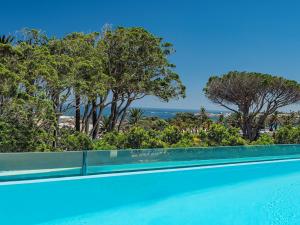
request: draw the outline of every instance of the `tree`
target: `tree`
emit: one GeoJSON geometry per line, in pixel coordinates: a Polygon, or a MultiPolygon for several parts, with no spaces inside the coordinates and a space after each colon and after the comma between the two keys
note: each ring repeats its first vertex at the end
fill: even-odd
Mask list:
{"type": "Polygon", "coordinates": [[[12,44],[15,38],[15,37],[10,35],[6,36],[7,35],[1,35],[0,38],[0,43],[3,44],[12,44]]]}
{"type": "Polygon", "coordinates": [[[200,110],[199,117],[201,121],[201,123],[202,123],[206,122],[209,118],[206,111],[205,107],[201,107],[200,110]]]}
{"type": "Polygon", "coordinates": [[[297,116],[295,112],[292,112],[288,113],[282,114],[280,120],[281,118],[281,123],[283,126],[294,125],[297,123],[297,116]]]}
{"type": "Polygon", "coordinates": [[[53,130],[54,120],[53,113],[50,101],[48,101],[46,91],[44,88],[44,84],[48,76],[51,69],[47,64],[49,55],[45,46],[38,45],[34,42],[28,43],[22,40],[14,43],[6,42],[6,44],[0,44],[0,51],[2,54],[0,60],[0,116],[1,126],[0,131],[1,135],[0,146],[1,151],[46,151],[51,150],[51,143],[53,140],[51,133],[53,130]]]}
{"type": "Polygon", "coordinates": [[[20,76],[18,73],[20,66],[18,63],[18,55],[20,54],[12,45],[12,43],[7,42],[5,38],[0,44],[0,115],[2,114],[4,109],[5,105],[9,104],[10,100],[15,96],[17,95],[18,86],[19,84],[20,76]]]}
{"type": "Polygon", "coordinates": [[[266,118],[280,108],[291,104],[296,103],[300,100],[300,85],[295,81],[285,79],[281,77],[273,76],[266,74],[247,72],[232,71],[220,77],[214,76],[210,78],[204,90],[207,97],[214,102],[224,107],[229,110],[241,115],[241,127],[244,137],[252,141],[258,139],[260,130],[264,127],[264,125],[266,118]]]}
{"type": "Polygon", "coordinates": [[[53,140],[54,120],[54,116],[51,105],[47,100],[39,98],[24,98],[15,98],[11,100],[9,105],[6,105],[4,110],[0,117],[0,151],[26,152],[27,151],[49,151],[53,150],[52,146],[53,140]]]}
{"type": "Polygon", "coordinates": [[[135,101],[149,95],[155,96],[164,101],[167,101],[171,99],[185,96],[185,88],[178,75],[174,71],[174,65],[169,62],[167,58],[173,51],[172,44],[163,42],[161,38],[156,37],[142,28],[126,28],[120,27],[114,30],[110,29],[105,30],[98,46],[102,52],[104,73],[112,78],[111,89],[110,93],[112,97],[110,106],[109,131],[115,129],[118,120],[119,122],[119,130],[124,120],[127,111],[131,104],[135,101]]]}
{"type": "Polygon", "coordinates": [[[139,122],[139,126],[143,128],[143,129],[150,130],[161,131],[165,129],[169,124],[166,120],[158,118],[159,117],[145,117],[139,122]]]}
{"type": "Polygon", "coordinates": [[[72,102],[69,101],[72,93],[72,81],[74,81],[74,73],[73,75],[74,62],[73,58],[66,54],[66,49],[64,40],[52,38],[47,44],[50,56],[48,62],[52,69],[52,72],[50,76],[48,76],[45,88],[47,91],[49,100],[52,102],[52,106],[55,114],[55,127],[54,134],[55,140],[53,144],[54,149],[58,143],[58,138],[60,134],[60,129],[59,124],[61,115],[62,115],[71,108],[72,102]]]}
{"type": "Polygon", "coordinates": [[[88,87],[88,83],[90,80],[91,73],[93,68],[92,62],[90,60],[93,54],[92,51],[93,47],[97,34],[95,33],[84,35],[86,34],[80,33],[72,33],[63,38],[62,43],[62,48],[63,54],[68,56],[72,58],[73,62],[72,67],[73,65],[73,77],[72,88],[75,98],[75,127],[76,131],[80,132],[81,125],[81,112],[80,108],[82,101],[81,96],[85,94],[88,87]]]}
{"type": "Polygon", "coordinates": [[[57,61],[53,57],[49,48],[49,38],[41,31],[33,29],[26,29],[22,31],[23,37],[17,41],[16,49],[20,52],[20,57],[18,57],[18,63],[20,66],[19,74],[21,79],[22,87],[20,91],[26,99],[24,103],[24,109],[28,107],[28,124],[35,127],[38,123],[42,124],[46,121],[51,122],[51,130],[48,125],[44,128],[48,130],[49,136],[53,137],[52,147],[55,148],[57,143],[57,137],[59,125],[59,115],[57,112],[57,100],[59,96],[54,95],[61,81],[61,80],[58,76],[56,65],[57,61]],[[44,110],[47,110],[52,119],[47,120],[47,114],[38,114],[44,110]],[[46,107],[39,109],[36,107],[46,107]],[[31,105],[27,104],[31,102],[31,105]]]}
{"type": "Polygon", "coordinates": [[[201,115],[196,115],[193,113],[186,112],[182,112],[180,113],[176,113],[175,117],[170,119],[170,124],[177,126],[179,129],[191,132],[192,133],[193,133],[197,132],[198,128],[199,130],[203,124],[203,120],[204,121],[201,115]]]}
{"type": "Polygon", "coordinates": [[[223,114],[220,114],[218,118],[218,123],[223,124],[224,124],[225,120],[225,118],[223,114]]]}
{"type": "Polygon", "coordinates": [[[135,125],[139,123],[139,120],[140,122],[143,118],[143,113],[144,113],[142,109],[137,108],[133,108],[129,110],[129,116],[128,121],[130,125],[135,125]]]}
{"type": "Polygon", "coordinates": [[[61,50],[63,55],[69,56],[72,60],[72,74],[73,74],[71,83],[72,91],[74,95],[75,109],[75,128],[78,132],[82,131],[94,138],[97,136],[98,128],[103,110],[106,106],[105,103],[110,85],[110,79],[102,71],[102,61],[101,52],[98,47],[99,33],[94,32],[89,34],[79,33],[71,33],[63,38],[59,47],[61,50]],[[92,118],[93,124],[93,129],[91,133],[89,125],[92,118]],[[83,112],[81,112],[81,106],[83,106],[83,112]]]}
{"type": "Polygon", "coordinates": [[[274,131],[275,130],[276,132],[279,122],[279,118],[278,111],[276,111],[271,115],[269,117],[269,122],[268,120],[269,124],[269,129],[270,131],[274,131]]]}
{"type": "Polygon", "coordinates": [[[232,112],[234,113],[230,113],[230,115],[229,115],[225,118],[226,124],[232,127],[239,128],[237,127],[241,127],[241,117],[240,113],[238,113],[232,112]]]}

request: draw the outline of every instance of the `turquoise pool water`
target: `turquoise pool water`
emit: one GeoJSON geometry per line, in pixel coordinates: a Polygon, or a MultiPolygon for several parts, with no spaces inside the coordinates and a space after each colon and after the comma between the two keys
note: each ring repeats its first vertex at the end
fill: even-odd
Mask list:
{"type": "Polygon", "coordinates": [[[101,175],[80,179],[60,179],[44,181],[10,183],[0,185],[0,218],[1,224],[10,225],[27,225],[31,224],[50,225],[166,225],[197,225],[201,224],[218,225],[290,225],[300,224],[300,160],[287,160],[278,162],[256,163],[196,168],[141,172],[112,175],[101,175]]]}

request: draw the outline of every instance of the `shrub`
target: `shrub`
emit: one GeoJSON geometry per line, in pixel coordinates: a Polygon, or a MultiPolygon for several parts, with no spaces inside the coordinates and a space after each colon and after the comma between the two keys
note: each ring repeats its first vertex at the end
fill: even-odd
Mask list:
{"type": "Polygon", "coordinates": [[[52,149],[53,135],[43,129],[40,128],[34,124],[30,126],[23,121],[14,122],[9,120],[5,120],[0,117],[0,152],[17,152],[40,151],[50,151],[54,149],[52,149]]]}
{"type": "Polygon", "coordinates": [[[274,140],[270,135],[266,134],[262,134],[256,141],[251,142],[252,145],[270,145],[274,144],[274,140]]]}
{"type": "Polygon", "coordinates": [[[102,139],[95,140],[93,143],[93,148],[97,150],[107,150],[116,149],[125,148],[126,137],[124,133],[112,132],[110,132],[105,134],[100,138],[102,139]]]}
{"type": "Polygon", "coordinates": [[[187,132],[186,132],[181,135],[181,139],[176,143],[171,146],[174,147],[192,147],[197,145],[197,141],[198,141],[200,140],[196,138],[195,135],[193,135],[187,132]]]}
{"type": "Polygon", "coordinates": [[[276,144],[299,144],[300,142],[300,127],[285,126],[280,128],[279,128],[275,134],[274,138],[276,144]]]}
{"type": "Polygon", "coordinates": [[[129,131],[126,135],[125,142],[125,147],[128,148],[142,148],[140,147],[147,145],[145,144],[149,142],[150,137],[148,132],[142,128],[138,127],[135,127],[130,130],[129,131]]]}
{"type": "Polygon", "coordinates": [[[96,150],[113,150],[117,149],[117,146],[116,145],[112,145],[107,142],[106,140],[100,139],[93,142],[93,149],[96,150]]]}
{"type": "Polygon", "coordinates": [[[165,148],[169,146],[164,142],[161,140],[157,138],[151,138],[151,137],[146,141],[142,142],[141,148],[165,148]]]}
{"type": "Polygon", "coordinates": [[[134,127],[127,131],[118,133],[114,132],[107,133],[100,138],[102,139],[94,141],[93,146],[94,149],[108,149],[119,149],[130,148],[134,149],[143,148],[154,148],[177,147],[211,146],[226,145],[244,145],[248,143],[240,136],[238,129],[234,128],[227,128],[223,125],[219,124],[212,124],[208,131],[200,130],[198,134],[192,134],[188,132],[184,132],[179,130],[176,126],[168,126],[161,131],[152,129],[145,129],[141,127],[134,127]]]}
{"type": "Polygon", "coordinates": [[[170,145],[177,144],[175,143],[179,142],[182,137],[182,134],[178,128],[174,126],[168,126],[162,131],[161,136],[161,140],[169,144],[170,145]]]}
{"type": "Polygon", "coordinates": [[[87,135],[83,133],[79,132],[74,132],[67,130],[63,130],[59,144],[59,148],[62,150],[66,150],[70,151],[75,150],[88,150],[93,149],[93,143],[90,137],[87,135]]]}
{"type": "Polygon", "coordinates": [[[244,145],[248,143],[239,135],[238,129],[234,128],[227,128],[223,125],[219,124],[212,124],[207,132],[206,140],[208,145],[211,146],[219,146],[217,145],[225,146],[229,145],[231,146],[240,145],[244,145]]]}

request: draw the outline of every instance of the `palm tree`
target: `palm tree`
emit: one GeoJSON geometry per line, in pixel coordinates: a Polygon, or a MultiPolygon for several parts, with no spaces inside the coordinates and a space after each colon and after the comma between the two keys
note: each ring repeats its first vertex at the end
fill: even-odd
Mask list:
{"type": "Polygon", "coordinates": [[[100,126],[99,132],[102,133],[108,132],[107,131],[109,124],[109,117],[107,116],[103,116],[101,121],[100,126]]]}
{"type": "Polygon", "coordinates": [[[129,110],[129,114],[128,123],[131,125],[135,125],[140,121],[144,118],[143,117],[144,111],[141,109],[137,108],[133,108],[129,110]]]}
{"type": "Polygon", "coordinates": [[[220,116],[219,114],[218,123],[223,124],[224,124],[225,120],[225,118],[223,114],[221,112],[220,116]]]}
{"type": "Polygon", "coordinates": [[[14,54],[12,52],[11,44],[12,45],[14,38],[13,36],[9,35],[7,36],[4,35],[0,36],[0,57],[12,55],[10,54],[14,54]]]}
{"type": "Polygon", "coordinates": [[[230,115],[226,117],[226,124],[232,127],[240,128],[239,127],[241,126],[242,120],[240,113],[231,113],[230,115]]]}
{"type": "Polygon", "coordinates": [[[278,111],[275,111],[275,113],[271,115],[269,123],[269,130],[272,131],[277,130],[278,125],[280,121],[279,119],[279,115],[278,111]]]}
{"type": "Polygon", "coordinates": [[[206,110],[203,106],[202,108],[201,106],[199,116],[201,126],[202,125],[209,120],[209,118],[207,114],[206,110]]]}
{"type": "Polygon", "coordinates": [[[15,38],[15,37],[10,35],[6,36],[7,35],[3,35],[1,36],[0,37],[0,44],[12,44],[15,38]]]}

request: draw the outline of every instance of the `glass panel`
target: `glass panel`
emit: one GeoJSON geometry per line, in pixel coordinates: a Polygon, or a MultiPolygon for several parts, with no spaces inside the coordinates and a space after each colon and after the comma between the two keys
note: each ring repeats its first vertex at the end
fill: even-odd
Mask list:
{"type": "Polygon", "coordinates": [[[0,181],[32,179],[69,176],[73,176],[128,171],[148,170],[166,168],[191,167],[195,166],[245,162],[286,159],[300,158],[300,145],[274,145],[272,146],[249,146],[227,147],[189,148],[164,149],[122,150],[102,151],[104,150],[94,151],[62,152],[45,153],[41,152],[33,153],[0,153],[0,181]]]}
{"type": "Polygon", "coordinates": [[[88,166],[88,174],[106,173],[113,172],[125,171],[146,170],[164,168],[186,167],[206,165],[221,164],[243,162],[248,162],[269,160],[282,159],[300,158],[300,145],[275,145],[271,146],[246,146],[224,147],[192,148],[166,149],[129,150],[99,151],[92,151],[88,152],[87,162],[88,166]]]}
{"type": "Polygon", "coordinates": [[[55,152],[51,153],[45,152],[35,152],[33,153],[0,153],[0,181],[16,180],[29,179],[46,178],[53,177],[72,176],[81,174],[83,152],[55,152]]]}

